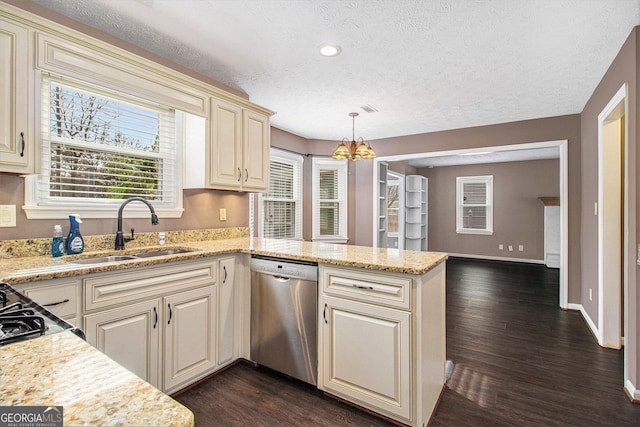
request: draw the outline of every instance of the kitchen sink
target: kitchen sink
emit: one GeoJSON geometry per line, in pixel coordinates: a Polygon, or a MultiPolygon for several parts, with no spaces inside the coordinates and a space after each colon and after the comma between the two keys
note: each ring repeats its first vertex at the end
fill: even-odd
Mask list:
{"type": "Polygon", "coordinates": [[[126,255],[121,256],[108,256],[89,258],[71,261],[69,263],[78,264],[101,264],[105,263],[118,262],[136,259],[138,257],[126,255]]]}
{"type": "Polygon", "coordinates": [[[171,249],[159,250],[136,253],[133,255],[138,258],[145,258],[162,256],[180,254],[194,252],[194,249],[180,248],[175,248],[171,249]]]}
{"type": "Polygon", "coordinates": [[[146,251],[127,255],[118,255],[94,257],[70,261],[73,264],[84,264],[88,265],[127,261],[132,260],[164,256],[194,252],[194,249],[182,248],[170,248],[170,249],[146,251]]]}

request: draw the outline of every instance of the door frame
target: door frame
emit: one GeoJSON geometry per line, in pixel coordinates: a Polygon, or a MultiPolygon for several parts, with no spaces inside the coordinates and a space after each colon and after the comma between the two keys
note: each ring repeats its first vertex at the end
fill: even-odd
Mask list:
{"type": "MultiPolygon", "coordinates": [[[[622,115],[627,116],[628,108],[627,84],[625,83],[616,93],[598,116],[598,265],[598,319],[597,338],[600,346],[619,349],[622,344],[622,301],[626,305],[628,298],[628,258],[629,254],[628,247],[629,213],[628,206],[628,144],[627,121],[625,120],[623,132],[623,152],[624,172],[621,193],[623,200],[622,212],[623,218],[618,235],[622,234],[621,243],[622,250],[616,258],[605,265],[604,256],[608,238],[605,237],[610,235],[604,213],[607,207],[604,199],[605,191],[605,167],[604,152],[606,143],[604,132],[604,127],[608,121],[619,119],[622,115]],[[623,273],[622,292],[619,284],[605,279],[608,268],[621,269],[623,273]]],[[[624,313],[626,330],[627,309],[624,313]]]]}
{"type": "MultiPolygon", "coordinates": [[[[456,156],[462,154],[469,154],[490,151],[507,151],[554,147],[559,147],[559,170],[560,204],[561,215],[560,222],[561,243],[559,289],[559,306],[563,309],[572,309],[575,304],[569,304],[568,300],[569,274],[568,252],[569,244],[568,224],[569,212],[568,207],[569,203],[568,178],[569,165],[568,146],[568,140],[556,140],[495,146],[486,146],[467,149],[462,149],[432,152],[406,154],[378,157],[374,159],[374,185],[376,181],[379,162],[403,161],[420,157],[429,157],[456,156]]],[[[374,219],[377,214],[377,202],[378,195],[376,190],[374,196],[374,219]]],[[[373,228],[374,246],[378,247],[376,239],[376,221],[374,220],[373,228]]]]}

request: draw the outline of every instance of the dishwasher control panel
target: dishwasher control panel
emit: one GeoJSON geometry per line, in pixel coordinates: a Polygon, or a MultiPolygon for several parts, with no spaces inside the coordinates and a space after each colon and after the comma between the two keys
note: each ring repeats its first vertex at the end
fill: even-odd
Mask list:
{"type": "Polygon", "coordinates": [[[300,263],[274,258],[266,258],[252,257],[251,262],[251,271],[276,276],[291,278],[296,278],[308,280],[317,281],[317,265],[310,263],[300,263]]]}

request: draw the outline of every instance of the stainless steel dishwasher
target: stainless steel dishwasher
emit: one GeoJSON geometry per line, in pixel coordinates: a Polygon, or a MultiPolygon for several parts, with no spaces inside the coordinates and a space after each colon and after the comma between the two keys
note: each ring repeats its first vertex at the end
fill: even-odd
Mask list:
{"type": "Polygon", "coordinates": [[[267,257],[253,256],[251,260],[251,358],[254,362],[311,384],[317,385],[317,264],[267,257]]]}

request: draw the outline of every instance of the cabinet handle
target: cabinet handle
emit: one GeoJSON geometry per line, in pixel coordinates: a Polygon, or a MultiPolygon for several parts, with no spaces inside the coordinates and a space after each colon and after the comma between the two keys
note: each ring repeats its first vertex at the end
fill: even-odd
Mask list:
{"type": "Polygon", "coordinates": [[[169,313],[168,323],[166,324],[170,324],[172,317],[172,310],[170,304],[166,304],[168,305],[169,313]]]}
{"type": "Polygon", "coordinates": [[[240,182],[241,180],[242,173],[240,168],[238,166],[238,175],[237,182],[240,182]]]}
{"type": "Polygon", "coordinates": [[[227,277],[227,273],[226,266],[223,266],[223,284],[227,283],[226,282],[227,277]]]}
{"type": "Polygon", "coordinates": [[[21,143],[21,150],[20,157],[24,157],[25,148],[25,144],[24,133],[22,132],[20,133],[21,143]]]}
{"type": "Polygon", "coordinates": [[[155,330],[158,320],[158,315],[156,307],[154,305],[153,309],[155,318],[154,321],[153,327],[155,330]]]}
{"type": "Polygon", "coordinates": [[[375,289],[371,286],[365,286],[353,284],[352,286],[355,288],[362,289],[366,289],[371,290],[375,289]]]}
{"type": "Polygon", "coordinates": [[[248,180],[248,171],[245,167],[245,184],[248,180]]]}
{"type": "Polygon", "coordinates": [[[70,301],[69,299],[66,299],[64,300],[52,303],[47,304],[43,304],[44,307],[48,307],[60,305],[66,303],[70,301]]]}
{"type": "Polygon", "coordinates": [[[326,325],[327,324],[328,324],[327,318],[326,317],[327,305],[325,302],[323,313],[323,317],[326,325]]]}

